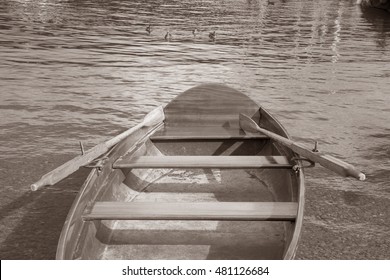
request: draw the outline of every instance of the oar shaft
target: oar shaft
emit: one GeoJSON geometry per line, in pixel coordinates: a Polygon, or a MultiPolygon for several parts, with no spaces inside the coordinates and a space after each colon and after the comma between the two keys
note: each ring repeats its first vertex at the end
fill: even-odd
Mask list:
{"type": "Polygon", "coordinates": [[[44,175],[36,182],[31,185],[31,190],[35,191],[44,186],[48,186],[53,185],[57,183],[68,176],[76,171],[82,166],[84,166],[90,163],[95,159],[108,151],[110,149],[106,146],[105,142],[94,147],[86,152],[82,155],[76,157],[44,175]]]}
{"type": "Polygon", "coordinates": [[[365,175],[354,167],[354,166],[332,156],[328,155],[318,152],[313,152],[307,147],[301,144],[296,143],[290,139],[286,138],[262,128],[258,127],[257,128],[258,131],[268,136],[272,139],[280,143],[289,148],[298,154],[329,169],[343,176],[348,176],[353,177],[360,180],[365,180],[365,175]]]}
{"type": "Polygon", "coordinates": [[[105,153],[111,148],[118,143],[126,138],[134,132],[144,126],[149,126],[156,125],[161,122],[165,119],[163,108],[160,106],[155,109],[145,116],[142,122],[130,129],[125,131],[111,139],[94,147],[83,154],[69,161],[58,167],[52,171],[42,176],[40,180],[31,185],[31,189],[35,191],[44,186],[49,185],[53,185],[65,178],[79,169],[79,168],[88,164],[105,153]]]}
{"type": "Polygon", "coordinates": [[[135,131],[143,126],[143,123],[141,123],[125,131],[111,139],[103,143],[99,144],[83,154],[67,162],[46,174],[42,176],[40,180],[35,183],[31,185],[31,190],[35,191],[44,186],[49,185],[53,185],[57,183],[68,176],[76,171],[82,166],[84,166],[90,163],[98,157],[109,151],[108,150],[112,147],[130,135],[135,131]]]}
{"type": "Polygon", "coordinates": [[[306,158],[310,160],[318,163],[322,166],[339,174],[346,177],[353,177],[360,180],[365,180],[365,175],[354,167],[354,166],[341,160],[329,155],[319,152],[315,152],[311,150],[307,147],[297,143],[293,143],[290,147],[293,151],[306,158]]]}

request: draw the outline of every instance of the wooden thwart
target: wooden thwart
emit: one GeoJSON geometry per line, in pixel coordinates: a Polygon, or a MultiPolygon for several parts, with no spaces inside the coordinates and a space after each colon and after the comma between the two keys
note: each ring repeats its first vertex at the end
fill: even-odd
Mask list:
{"type": "Polygon", "coordinates": [[[263,134],[257,133],[246,133],[242,130],[238,128],[228,128],[213,126],[188,126],[184,127],[165,127],[154,134],[149,138],[153,141],[159,141],[182,140],[202,140],[206,141],[213,140],[260,140],[269,139],[269,137],[263,134]]]}
{"type": "Polygon", "coordinates": [[[297,214],[298,204],[294,202],[210,202],[188,203],[179,202],[175,203],[135,202],[96,202],[89,213],[83,215],[83,220],[219,220],[242,221],[295,221],[297,214]]]}
{"type": "Polygon", "coordinates": [[[128,158],[130,159],[125,158],[117,160],[114,164],[112,168],[225,168],[229,169],[252,168],[290,168],[292,167],[285,156],[139,156],[141,157],[128,158]]]}

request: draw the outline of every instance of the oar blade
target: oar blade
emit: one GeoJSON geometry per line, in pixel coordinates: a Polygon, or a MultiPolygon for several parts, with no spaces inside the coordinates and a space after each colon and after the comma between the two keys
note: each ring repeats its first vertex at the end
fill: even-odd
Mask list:
{"type": "Polygon", "coordinates": [[[145,126],[152,126],[164,121],[165,117],[164,111],[162,106],[159,106],[150,112],[146,115],[145,116],[142,123],[144,127],[145,126]]]}
{"type": "Polygon", "coordinates": [[[240,113],[239,116],[239,124],[241,128],[242,129],[247,132],[254,133],[258,132],[258,125],[253,119],[246,115],[242,113],[240,113]]]}

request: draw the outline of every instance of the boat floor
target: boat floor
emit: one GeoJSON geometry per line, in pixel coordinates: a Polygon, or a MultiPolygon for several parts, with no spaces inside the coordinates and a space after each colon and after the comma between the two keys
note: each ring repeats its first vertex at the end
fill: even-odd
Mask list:
{"type": "MultiPolygon", "coordinates": [[[[121,220],[113,223],[103,221],[100,225],[96,236],[100,243],[105,247],[102,258],[107,259],[245,259],[280,259],[283,254],[285,239],[285,224],[289,222],[267,221],[174,221],[161,220],[157,221],[121,220]]],[[[244,170],[202,169],[180,170],[175,169],[169,171],[166,175],[150,181],[143,190],[131,190],[131,202],[231,202],[235,201],[256,202],[274,202],[274,196],[267,185],[267,178],[269,174],[274,175],[275,170],[244,170]]],[[[130,188],[122,183],[121,188],[130,188]]]]}

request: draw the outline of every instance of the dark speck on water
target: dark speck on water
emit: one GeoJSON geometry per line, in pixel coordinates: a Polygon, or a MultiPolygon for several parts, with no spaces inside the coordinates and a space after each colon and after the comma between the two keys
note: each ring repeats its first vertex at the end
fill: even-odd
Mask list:
{"type": "Polygon", "coordinates": [[[303,230],[296,258],[301,259],[390,259],[390,163],[389,159],[390,123],[390,13],[374,9],[362,9],[351,0],[295,1],[242,0],[178,1],[124,1],[120,0],[92,1],[47,0],[42,1],[1,0],[0,5],[0,259],[55,259],[57,241],[68,211],[88,171],[84,168],[57,185],[32,193],[28,186],[41,176],[79,153],[79,140],[87,149],[138,123],[144,115],[157,105],[164,105],[182,91],[205,82],[224,83],[244,92],[267,108],[281,121],[293,138],[311,146],[317,140],[319,149],[352,163],[368,175],[364,182],[341,178],[319,166],[306,172],[307,195],[303,230]],[[172,40],[163,40],[169,29],[171,35],[172,40]]]}

